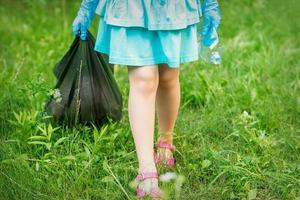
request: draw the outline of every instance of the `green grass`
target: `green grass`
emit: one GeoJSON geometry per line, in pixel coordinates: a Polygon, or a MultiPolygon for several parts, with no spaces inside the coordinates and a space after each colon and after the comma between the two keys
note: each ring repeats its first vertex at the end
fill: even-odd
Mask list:
{"type": "MultiPolygon", "coordinates": [[[[220,1],[223,16],[220,31],[223,53],[223,62],[221,66],[205,65],[200,61],[181,65],[181,106],[175,129],[176,156],[178,161],[175,171],[184,177],[183,185],[173,182],[161,184],[170,194],[170,199],[175,199],[175,187],[180,186],[180,199],[196,200],[201,199],[300,199],[300,193],[300,53],[300,26],[298,9],[300,5],[298,0],[281,1],[277,0],[236,0],[220,1]]],[[[43,107],[48,92],[54,85],[56,80],[52,72],[54,65],[66,52],[73,39],[71,25],[81,1],[20,0],[16,1],[0,0],[0,200],[20,199],[134,199],[134,191],[127,185],[136,175],[137,159],[128,119],[127,106],[128,88],[127,71],[124,66],[117,66],[115,74],[124,98],[124,116],[120,123],[107,125],[101,129],[90,127],[64,128],[47,125],[42,115],[43,107]],[[42,143],[36,144],[28,143],[34,140],[42,143]]],[[[93,21],[91,31],[96,36],[98,17],[93,21]]]]}

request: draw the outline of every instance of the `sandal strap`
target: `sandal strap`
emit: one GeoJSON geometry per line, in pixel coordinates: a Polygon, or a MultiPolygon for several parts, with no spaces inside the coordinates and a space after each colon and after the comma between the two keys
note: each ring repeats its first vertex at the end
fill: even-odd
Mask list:
{"type": "Polygon", "coordinates": [[[154,145],[157,147],[170,149],[171,151],[175,151],[175,145],[161,141],[160,141],[154,145]]]}
{"type": "Polygon", "coordinates": [[[175,165],[176,161],[176,159],[174,158],[169,158],[166,160],[166,164],[169,166],[171,166],[175,165]]]}
{"type": "Polygon", "coordinates": [[[149,178],[158,178],[158,173],[156,172],[143,172],[139,174],[138,174],[136,178],[138,179],[136,180],[143,180],[149,178]]]}
{"type": "Polygon", "coordinates": [[[156,187],[157,188],[153,188],[150,193],[150,196],[155,198],[159,197],[163,197],[164,196],[164,192],[163,194],[162,190],[160,190],[160,189],[156,187]]]}
{"type": "MultiPolygon", "coordinates": [[[[164,197],[164,192],[157,187],[153,188],[152,188],[150,193],[148,195],[151,197],[157,198],[158,197],[164,197]]],[[[147,195],[145,191],[141,188],[136,188],[136,194],[137,198],[141,198],[147,195]]]]}
{"type": "Polygon", "coordinates": [[[144,197],[145,195],[145,191],[143,189],[139,188],[136,189],[136,194],[138,198],[140,197],[144,197]]]}
{"type": "Polygon", "coordinates": [[[174,134],[173,130],[172,132],[159,132],[158,135],[161,136],[171,136],[169,135],[173,136],[174,134]]]}

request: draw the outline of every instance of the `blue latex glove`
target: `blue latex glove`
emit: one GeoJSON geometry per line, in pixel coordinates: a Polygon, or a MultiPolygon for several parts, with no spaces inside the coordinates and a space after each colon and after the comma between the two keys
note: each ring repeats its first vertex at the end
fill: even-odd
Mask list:
{"type": "Polygon", "coordinates": [[[99,0],[82,0],[82,2],[80,8],[76,17],[74,21],[73,20],[72,28],[74,35],[78,35],[80,32],[80,37],[82,40],[86,40],[87,33],[87,29],[88,29],[95,14],[95,11],[99,2],[99,0]]]}
{"type": "Polygon", "coordinates": [[[204,18],[204,22],[203,26],[198,30],[202,30],[198,32],[200,41],[199,46],[199,54],[203,61],[207,63],[218,64],[220,64],[221,60],[220,50],[220,46],[218,45],[219,41],[217,30],[220,24],[221,19],[221,15],[219,6],[217,0],[204,0],[204,1],[201,7],[202,14],[204,18]]]}
{"type": "Polygon", "coordinates": [[[202,6],[202,11],[204,19],[204,24],[201,33],[203,40],[203,44],[211,49],[219,42],[218,37],[217,30],[220,24],[221,18],[221,14],[219,6],[217,0],[204,0],[204,2],[202,6]]]}

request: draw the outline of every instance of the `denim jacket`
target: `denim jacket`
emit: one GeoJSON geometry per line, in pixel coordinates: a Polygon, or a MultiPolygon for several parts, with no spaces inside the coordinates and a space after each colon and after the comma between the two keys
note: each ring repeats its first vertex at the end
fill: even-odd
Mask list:
{"type": "Polygon", "coordinates": [[[180,29],[184,28],[188,25],[193,24],[199,22],[201,15],[202,17],[201,5],[200,0],[99,0],[99,3],[96,9],[95,13],[103,17],[107,24],[115,25],[120,26],[135,26],[147,28],[150,30],[169,30],[180,29]]]}

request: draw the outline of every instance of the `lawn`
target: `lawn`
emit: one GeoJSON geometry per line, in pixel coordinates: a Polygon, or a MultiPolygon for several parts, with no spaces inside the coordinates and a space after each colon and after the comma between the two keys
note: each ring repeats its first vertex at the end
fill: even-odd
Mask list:
{"type": "MultiPolygon", "coordinates": [[[[222,12],[222,22],[220,30],[223,60],[221,65],[209,65],[199,61],[188,63],[181,65],[181,105],[175,129],[174,141],[176,148],[177,167],[172,171],[177,172],[178,178],[169,182],[162,182],[161,185],[172,199],[187,199],[191,200],[210,199],[261,199],[300,200],[300,11],[300,0],[280,0],[219,0],[222,12]]],[[[110,123],[100,129],[86,126],[66,127],[48,124],[43,113],[43,106],[56,81],[52,71],[54,66],[66,52],[74,38],[71,29],[71,25],[81,1],[53,0],[0,0],[0,200],[45,200],[130,199],[134,199],[135,193],[128,183],[135,178],[138,164],[127,112],[128,90],[129,86],[126,66],[115,65],[115,76],[124,97],[124,115],[120,123],[110,123]]],[[[99,19],[97,15],[91,26],[91,32],[96,36],[99,19]]],[[[160,173],[165,173],[166,169],[159,169],[160,173]]]]}

